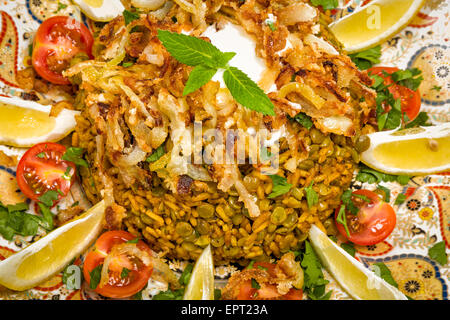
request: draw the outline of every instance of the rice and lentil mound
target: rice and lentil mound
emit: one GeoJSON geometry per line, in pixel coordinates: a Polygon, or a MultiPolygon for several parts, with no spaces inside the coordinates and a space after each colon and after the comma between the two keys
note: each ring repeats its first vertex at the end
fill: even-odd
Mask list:
{"type": "Polygon", "coordinates": [[[204,1],[206,9],[194,0],[192,9],[182,4],[186,2],[174,1],[163,17],[146,14],[126,26],[121,16],[102,28],[96,40],[98,51],[95,59],[76,64],[66,73],[79,83],[78,108],[83,111],[77,118],[77,126],[72,138],[73,145],[85,149],[90,168],[81,168],[82,183],[87,196],[94,202],[104,198],[108,205],[106,221],[109,228],[124,228],[148,242],[153,250],[162,252],[169,258],[195,260],[207,244],[212,244],[215,263],[223,263],[252,259],[264,260],[300,249],[311,224],[316,224],[331,234],[334,228],[333,215],[343,192],[349,187],[358,158],[355,143],[362,127],[373,117],[373,92],[366,86],[370,84],[366,74],[358,71],[348,57],[318,49],[305,39],[318,29],[327,34],[319,20],[322,15],[306,1],[232,1],[204,1]],[[256,38],[258,55],[265,59],[278,91],[268,94],[275,106],[275,116],[268,116],[246,109],[234,101],[228,91],[212,81],[184,98],[182,92],[191,68],[178,62],[170,56],[156,37],[157,28],[180,32],[189,28],[197,37],[213,22],[217,28],[227,23],[237,23],[256,38]],[[287,193],[269,199],[273,186],[271,176],[262,173],[260,165],[243,164],[231,166],[216,164],[197,166],[181,162],[175,151],[178,144],[183,144],[183,138],[174,135],[175,124],[191,135],[193,121],[200,121],[205,128],[267,128],[287,132],[279,140],[279,168],[276,175],[286,178],[292,186],[287,193]],[[315,16],[296,19],[287,13],[300,4],[315,10],[315,16]],[[309,130],[293,119],[300,111],[312,117],[314,126],[309,130]],[[278,16],[275,31],[263,23],[269,12],[278,16]],[[328,126],[329,121],[345,117],[347,125],[344,129],[328,126]],[[306,190],[311,185],[319,200],[312,205],[307,201],[306,190]],[[280,55],[274,54],[285,47],[288,36],[299,44],[280,55]],[[124,61],[132,61],[133,65],[126,68],[110,61],[121,55],[124,61]],[[161,155],[155,162],[145,160],[159,148],[161,155]],[[301,111],[293,108],[295,104],[302,105],[301,111]]]}

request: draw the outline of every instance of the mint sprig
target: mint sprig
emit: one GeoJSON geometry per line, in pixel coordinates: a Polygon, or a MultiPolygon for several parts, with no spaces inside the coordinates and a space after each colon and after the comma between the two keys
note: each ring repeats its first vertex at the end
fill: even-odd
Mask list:
{"type": "Polygon", "coordinates": [[[228,62],[237,54],[233,52],[222,52],[212,44],[202,39],[187,35],[175,33],[165,30],[158,30],[158,37],[168,52],[178,61],[184,64],[195,67],[190,74],[183,91],[183,95],[187,95],[197,90],[210,81],[219,69],[224,69],[223,78],[226,85],[235,100],[248,109],[263,113],[265,115],[275,115],[273,102],[267,96],[261,88],[243,72],[237,68],[229,65],[228,62]]]}

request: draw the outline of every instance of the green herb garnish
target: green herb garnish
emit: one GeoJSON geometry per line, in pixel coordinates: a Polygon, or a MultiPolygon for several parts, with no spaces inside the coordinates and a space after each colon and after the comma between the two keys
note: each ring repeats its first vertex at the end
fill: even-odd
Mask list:
{"type": "Polygon", "coordinates": [[[146,161],[149,162],[154,162],[161,158],[164,154],[165,153],[164,149],[164,145],[162,144],[148,157],[147,157],[146,161]]]}
{"type": "Polygon", "coordinates": [[[304,113],[299,113],[293,118],[288,117],[289,119],[294,120],[300,124],[308,130],[312,128],[313,124],[313,122],[309,116],[304,113]]]}
{"type": "Polygon", "coordinates": [[[311,4],[317,7],[318,6],[323,6],[321,7],[325,10],[329,10],[336,9],[338,6],[339,5],[338,0],[311,0],[311,4]]]}
{"type": "Polygon", "coordinates": [[[252,277],[251,282],[251,286],[254,290],[255,289],[259,290],[261,287],[259,283],[254,279],[252,277]]]}
{"type": "Polygon", "coordinates": [[[216,73],[220,69],[224,69],[223,78],[226,85],[235,100],[246,108],[268,115],[275,115],[274,110],[274,105],[264,92],[259,88],[257,84],[238,68],[230,66],[228,62],[237,54],[233,52],[222,52],[216,47],[210,43],[201,39],[195,37],[163,30],[158,30],[158,37],[166,49],[176,60],[187,65],[195,67],[190,74],[182,95],[189,94],[197,90],[209,81],[216,73]]]}
{"type": "Polygon", "coordinates": [[[190,278],[192,274],[193,268],[194,267],[192,264],[188,264],[183,271],[178,281],[180,285],[185,286],[189,283],[190,278]]]}
{"type": "Polygon", "coordinates": [[[123,16],[125,21],[125,25],[127,25],[131,23],[131,22],[139,19],[140,17],[140,15],[139,14],[135,12],[131,12],[127,10],[124,10],[123,12],[123,16]]]}
{"type": "Polygon", "coordinates": [[[402,193],[400,193],[397,197],[394,203],[396,205],[400,205],[405,202],[406,198],[406,195],[402,193]]]}
{"type": "Polygon", "coordinates": [[[62,158],[63,160],[70,161],[74,163],[79,166],[88,167],[90,167],[89,166],[86,160],[82,158],[82,157],[84,153],[84,148],[71,147],[67,149],[62,158]]]}
{"type": "Polygon", "coordinates": [[[355,64],[360,70],[366,70],[370,68],[375,64],[376,64],[380,63],[381,51],[381,46],[379,45],[377,46],[357,53],[351,54],[349,56],[355,64]]]}
{"type": "Polygon", "coordinates": [[[302,258],[301,265],[304,270],[304,290],[307,294],[310,299],[317,300],[329,300],[332,292],[325,293],[326,285],[330,282],[324,279],[322,268],[321,264],[312,247],[309,242],[310,241],[305,241],[305,250],[302,258]]]}
{"type": "Polygon", "coordinates": [[[89,272],[90,276],[90,280],[89,285],[91,289],[95,290],[100,282],[101,277],[101,273],[103,266],[103,264],[99,264],[99,265],[95,267],[92,271],[89,272]]]}
{"type": "Polygon", "coordinates": [[[311,184],[307,187],[304,189],[306,193],[306,197],[308,205],[309,209],[318,203],[318,195],[312,188],[314,181],[311,181],[311,184]]]}
{"type": "Polygon", "coordinates": [[[288,192],[289,192],[292,187],[292,184],[287,183],[287,179],[278,175],[269,175],[272,180],[273,185],[272,190],[272,191],[268,196],[269,199],[275,198],[288,192]]]}
{"type": "Polygon", "coordinates": [[[398,288],[398,284],[397,283],[392,276],[392,275],[389,269],[384,263],[380,262],[378,263],[374,263],[373,266],[377,269],[374,269],[378,271],[375,273],[388,283],[397,288],[398,288]]]}
{"type": "Polygon", "coordinates": [[[356,250],[353,243],[352,242],[348,242],[346,243],[342,243],[340,246],[348,253],[352,256],[355,257],[356,250]]]}

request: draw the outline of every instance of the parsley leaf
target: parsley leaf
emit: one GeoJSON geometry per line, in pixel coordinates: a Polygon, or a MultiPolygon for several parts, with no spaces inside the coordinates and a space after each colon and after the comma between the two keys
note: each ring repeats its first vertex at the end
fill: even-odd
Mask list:
{"type": "Polygon", "coordinates": [[[310,241],[305,241],[305,250],[302,258],[301,265],[304,270],[304,290],[307,294],[310,299],[317,300],[328,300],[331,295],[331,291],[325,294],[325,288],[329,281],[325,280],[323,275],[322,268],[321,264],[312,247],[309,242],[310,241]]]}
{"type": "Polygon", "coordinates": [[[62,158],[63,160],[70,161],[74,163],[79,166],[88,167],[90,167],[89,166],[86,160],[82,158],[83,152],[84,154],[84,148],[71,147],[67,149],[62,158]]]}
{"type": "Polygon", "coordinates": [[[401,193],[397,196],[397,197],[394,203],[396,205],[400,205],[405,202],[406,198],[406,195],[401,193]]]}
{"type": "Polygon", "coordinates": [[[95,290],[100,282],[101,276],[101,272],[103,265],[104,264],[99,264],[99,265],[95,267],[92,271],[89,272],[90,276],[90,281],[89,285],[91,289],[95,290]]]}
{"type": "Polygon", "coordinates": [[[432,259],[436,261],[443,266],[443,265],[447,264],[448,256],[447,258],[445,242],[441,241],[437,243],[432,247],[428,249],[428,256],[432,259]]]}
{"type": "Polygon", "coordinates": [[[352,242],[348,242],[346,243],[342,243],[340,246],[348,253],[352,256],[355,257],[356,250],[353,243],[352,242]]]}
{"type": "Polygon", "coordinates": [[[223,74],[223,78],[226,85],[235,100],[247,108],[261,113],[265,115],[275,115],[273,103],[260,87],[243,72],[237,68],[233,67],[228,67],[223,74]]]}
{"type": "Polygon", "coordinates": [[[59,12],[61,10],[67,8],[67,4],[64,4],[60,2],[58,2],[58,6],[56,11],[54,12],[55,14],[59,12]]]}
{"type": "Polygon", "coordinates": [[[251,286],[252,288],[257,289],[259,290],[261,287],[259,283],[254,279],[252,277],[251,282],[251,286]]]}
{"type": "Polygon", "coordinates": [[[321,7],[325,10],[329,10],[336,9],[338,6],[339,5],[338,0],[311,0],[311,4],[317,7],[318,6],[323,6],[321,7]]]}
{"type": "Polygon", "coordinates": [[[180,285],[185,286],[189,283],[190,278],[192,274],[193,269],[193,265],[192,264],[188,264],[183,271],[178,281],[180,285]]]}
{"type": "Polygon", "coordinates": [[[45,229],[52,230],[53,228],[53,215],[49,207],[44,204],[40,202],[38,202],[38,205],[41,212],[43,221],[46,223],[45,229]]]}
{"type": "Polygon", "coordinates": [[[288,117],[290,118],[288,119],[294,120],[300,124],[308,130],[312,128],[313,124],[313,123],[310,117],[304,113],[299,113],[293,118],[288,117]]]}
{"type": "Polygon", "coordinates": [[[152,300],[182,300],[183,298],[184,293],[184,289],[180,289],[176,290],[173,291],[169,289],[169,290],[162,292],[158,293],[157,295],[153,296],[152,300]]]}
{"type": "Polygon", "coordinates": [[[422,73],[420,69],[416,68],[411,68],[413,69],[399,70],[391,74],[391,78],[397,83],[414,91],[416,91],[419,87],[424,78],[421,74],[422,73]]]}
{"type": "Polygon", "coordinates": [[[377,46],[357,53],[351,54],[349,56],[355,64],[360,70],[366,70],[370,68],[375,64],[376,64],[380,63],[381,51],[381,46],[379,45],[377,46]]]}
{"type": "Polygon", "coordinates": [[[58,200],[58,191],[52,190],[48,190],[48,191],[38,198],[41,203],[48,207],[52,207],[54,203],[54,201],[58,200]]]}
{"type": "Polygon", "coordinates": [[[124,10],[123,12],[123,16],[125,21],[125,25],[127,25],[131,23],[132,21],[137,20],[141,17],[140,16],[139,14],[135,12],[131,12],[127,10],[124,10]]]}
{"type": "Polygon", "coordinates": [[[388,182],[397,182],[402,185],[407,185],[411,177],[402,175],[397,176],[383,173],[370,168],[360,163],[359,171],[355,179],[361,182],[373,183],[388,182]]]}
{"type": "Polygon", "coordinates": [[[390,202],[390,189],[387,188],[381,185],[379,185],[378,184],[377,189],[382,191],[384,194],[383,200],[388,203],[390,202]]]}
{"type": "Polygon", "coordinates": [[[306,193],[306,197],[308,205],[309,209],[318,203],[318,195],[312,188],[314,181],[311,181],[311,184],[307,187],[304,189],[306,193]]]}
{"type": "Polygon", "coordinates": [[[415,119],[405,125],[405,128],[409,128],[421,126],[428,126],[432,125],[428,123],[429,117],[427,113],[425,112],[419,112],[419,113],[415,119]]]}
{"type": "Polygon", "coordinates": [[[269,199],[275,198],[290,191],[291,187],[292,189],[292,184],[287,183],[287,179],[283,177],[276,175],[270,175],[273,184],[272,191],[268,196],[269,199]]]}
{"type": "Polygon", "coordinates": [[[122,270],[120,275],[121,279],[123,279],[127,278],[129,273],[131,270],[128,269],[124,267],[122,270]]]}
{"type": "Polygon", "coordinates": [[[397,288],[398,288],[398,284],[397,283],[392,276],[392,275],[389,269],[384,263],[380,262],[378,263],[374,263],[373,266],[375,273],[388,283],[397,288]]]}
{"type": "Polygon", "coordinates": [[[154,162],[161,158],[164,154],[165,153],[164,149],[164,145],[162,144],[148,157],[147,157],[146,161],[149,162],[154,162]]]}

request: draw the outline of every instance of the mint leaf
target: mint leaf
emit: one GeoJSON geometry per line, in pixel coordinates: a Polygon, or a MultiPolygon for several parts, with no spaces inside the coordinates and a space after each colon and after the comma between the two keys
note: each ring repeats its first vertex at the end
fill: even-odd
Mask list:
{"type": "Polygon", "coordinates": [[[217,66],[217,57],[222,55],[222,52],[212,44],[204,40],[195,37],[159,29],[158,32],[158,38],[167,50],[175,59],[184,64],[191,66],[204,65],[213,66],[217,66]]]}
{"type": "Polygon", "coordinates": [[[269,199],[275,198],[290,191],[291,187],[292,189],[292,184],[287,183],[287,179],[283,177],[276,175],[270,175],[273,184],[272,191],[268,196],[269,199]]]}
{"type": "Polygon", "coordinates": [[[250,79],[247,75],[237,68],[233,67],[228,67],[223,74],[225,84],[235,100],[244,106],[252,110],[263,113],[265,115],[275,115],[273,103],[267,96],[262,89],[259,88],[257,84],[250,79]]]}
{"type": "Polygon", "coordinates": [[[432,247],[428,249],[428,256],[432,259],[436,261],[443,266],[447,264],[448,256],[447,258],[445,242],[441,241],[437,243],[432,247]]]}
{"type": "Polygon", "coordinates": [[[217,70],[216,69],[201,65],[194,68],[191,72],[184,88],[183,93],[183,97],[197,90],[204,85],[210,81],[212,77],[216,74],[217,70]]]}

